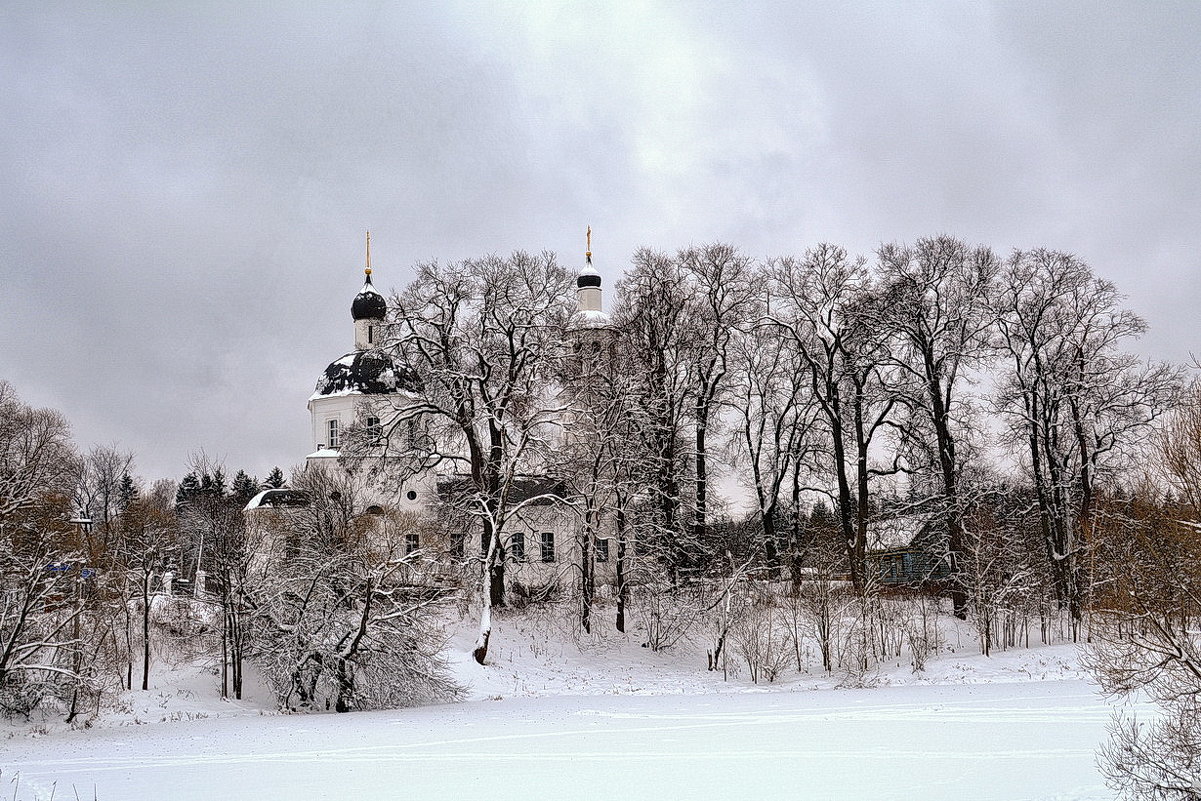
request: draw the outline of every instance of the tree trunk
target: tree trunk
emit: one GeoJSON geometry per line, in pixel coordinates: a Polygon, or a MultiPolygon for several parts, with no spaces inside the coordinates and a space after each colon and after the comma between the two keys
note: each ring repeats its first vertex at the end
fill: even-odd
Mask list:
{"type": "Polygon", "coordinates": [[[143,645],[142,690],[148,690],[150,663],[150,618],[151,614],[149,586],[151,574],[144,571],[142,579],[142,594],[143,606],[142,623],[143,645]]]}
{"type": "Polygon", "coordinates": [[[625,617],[627,588],[626,584],[625,569],[626,552],[627,550],[625,500],[619,494],[616,515],[616,536],[617,542],[616,559],[616,629],[620,632],[625,632],[625,617]]]}
{"type": "Polygon", "coordinates": [[[586,513],[584,530],[580,544],[581,592],[581,626],[585,632],[591,632],[591,614],[595,589],[595,578],[592,548],[592,542],[595,535],[593,522],[595,513],[592,509],[586,513]]]}
{"type": "Polygon", "coordinates": [[[695,434],[696,453],[695,458],[696,483],[695,490],[695,516],[693,528],[693,536],[696,547],[700,548],[707,539],[707,436],[707,422],[709,411],[707,404],[698,403],[696,408],[697,420],[695,434]]]}

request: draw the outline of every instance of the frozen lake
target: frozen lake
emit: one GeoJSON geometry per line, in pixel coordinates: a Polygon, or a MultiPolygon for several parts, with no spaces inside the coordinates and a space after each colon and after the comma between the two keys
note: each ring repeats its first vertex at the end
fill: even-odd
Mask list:
{"type": "Polygon", "coordinates": [[[271,716],[155,724],[5,741],[0,797],[13,797],[13,771],[21,772],[17,799],[75,798],[121,801],[136,799],[426,799],[687,799],[805,798],[810,799],[1085,799],[1110,797],[1094,764],[1094,752],[1104,738],[1110,708],[1084,681],[989,684],[694,696],[610,696],[529,698],[348,715],[271,716]]]}

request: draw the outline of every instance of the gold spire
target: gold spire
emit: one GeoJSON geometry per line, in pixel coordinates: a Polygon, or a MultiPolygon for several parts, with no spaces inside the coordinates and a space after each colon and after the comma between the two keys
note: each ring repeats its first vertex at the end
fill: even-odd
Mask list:
{"type": "Polygon", "coordinates": [[[588,226],[586,236],[587,242],[586,257],[587,263],[591,264],[591,228],[592,227],[588,226]]]}
{"type": "Polygon", "coordinates": [[[372,272],[371,268],[370,249],[370,233],[368,229],[366,233],[366,260],[365,275],[370,276],[372,272]]]}

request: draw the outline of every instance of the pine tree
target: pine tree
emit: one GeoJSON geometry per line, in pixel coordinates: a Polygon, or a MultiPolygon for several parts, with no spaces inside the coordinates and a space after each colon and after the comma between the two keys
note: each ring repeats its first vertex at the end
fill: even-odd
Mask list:
{"type": "Polygon", "coordinates": [[[286,482],[281,469],[276,465],[263,483],[264,488],[279,489],[286,486],[286,482]]]}
{"type": "Polygon", "coordinates": [[[118,488],[119,509],[123,512],[139,497],[139,489],[129,473],[125,471],[122,475],[118,488]]]}
{"type": "Polygon", "coordinates": [[[177,490],[176,497],[176,505],[177,509],[185,505],[201,492],[201,483],[194,472],[189,472],[181,481],[177,490]]]}
{"type": "Polygon", "coordinates": [[[242,503],[249,502],[260,490],[257,480],[255,478],[248,475],[243,470],[239,470],[235,476],[232,486],[232,495],[242,503]]]}
{"type": "Polygon", "coordinates": [[[218,498],[222,498],[226,496],[227,490],[226,478],[222,467],[217,467],[214,471],[212,477],[212,491],[218,498]]]}

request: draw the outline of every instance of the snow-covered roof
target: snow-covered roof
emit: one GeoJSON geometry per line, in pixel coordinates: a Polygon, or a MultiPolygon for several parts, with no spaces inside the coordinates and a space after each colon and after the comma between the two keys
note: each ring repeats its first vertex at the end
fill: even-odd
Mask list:
{"type": "Polygon", "coordinates": [[[378,350],[366,350],[349,353],[330,364],[317,383],[315,392],[310,400],[322,397],[355,394],[375,395],[418,391],[422,387],[415,371],[407,365],[397,364],[385,352],[378,350]]]}
{"type": "Polygon", "coordinates": [[[307,455],[305,459],[320,458],[339,458],[340,454],[338,450],[327,448],[321,448],[307,455]]]}
{"type": "MultiPolygon", "coordinates": [[[[531,476],[515,478],[508,488],[507,501],[512,504],[531,502],[530,505],[552,505],[569,497],[569,489],[563,480],[547,477],[531,476]]],[[[458,475],[439,480],[437,484],[439,495],[443,497],[459,497],[473,494],[476,486],[470,477],[458,475]]]]}
{"type": "Polygon", "coordinates": [[[301,507],[309,504],[308,495],[303,491],[291,489],[268,489],[262,491],[253,497],[244,508],[244,512],[261,508],[301,507]]]}
{"type": "Polygon", "coordinates": [[[567,326],[573,329],[602,328],[606,328],[612,325],[611,318],[607,312],[596,310],[579,310],[572,315],[567,326]]]}
{"type": "Polygon", "coordinates": [[[906,515],[899,517],[873,521],[869,526],[866,545],[869,551],[881,551],[912,547],[925,547],[924,535],[928,537],[928,531],[931,520],[927,515],[906,515]]]}

